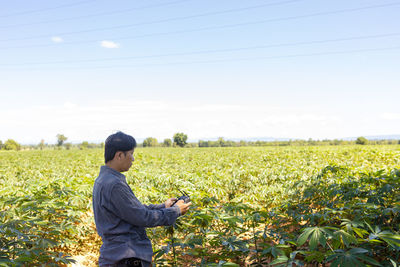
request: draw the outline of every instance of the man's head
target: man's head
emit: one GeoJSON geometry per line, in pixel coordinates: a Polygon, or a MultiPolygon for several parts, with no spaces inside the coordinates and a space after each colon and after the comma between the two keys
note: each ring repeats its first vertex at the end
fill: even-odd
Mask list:
{"type": "Polygon", "coordinates": [[[114,168],[121,172],[122,171],[127,171],[131,167],[133,159],[133,152],[136,146],[136,141],[133,137],[122,132],[118,132],[111,135],[106,139],[105,146],[105,152],[104,154],[105,158],[105,162],[107,165],[112,164],[114,168]]]}

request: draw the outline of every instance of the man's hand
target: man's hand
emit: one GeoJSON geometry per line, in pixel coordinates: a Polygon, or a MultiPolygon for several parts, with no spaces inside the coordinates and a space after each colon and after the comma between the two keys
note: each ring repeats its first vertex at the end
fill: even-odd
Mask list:
{"type": "Polygon", "coordinates": [[[174,202],[177,201],[177,198],[171,198],[165,201],[165,208],[167,208],[171,207],[174,202]]]}
{"type": "Polygon", "coordinates": [[[179,207],[181,212],[181,215],[184,215],[189,209],[190,204],[191,206],[191,202],[187,203],[184,203],[184,200],[179,200],[175,205],[179,207]]]}

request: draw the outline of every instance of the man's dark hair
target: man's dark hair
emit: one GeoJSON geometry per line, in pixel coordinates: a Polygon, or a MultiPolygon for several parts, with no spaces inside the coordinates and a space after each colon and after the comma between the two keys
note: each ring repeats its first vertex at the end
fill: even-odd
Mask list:
{"type": "Polygon", "coordinates": [[[135,139],[131,136],[120,131],[116,133],[111,135],[106,139],[105,144],[105,150],[104,155],[105,159],[105,163],[113,159],[117,151],[120,151],[125,152],[131,150],[135,148],[137,144],[135,139]]]}

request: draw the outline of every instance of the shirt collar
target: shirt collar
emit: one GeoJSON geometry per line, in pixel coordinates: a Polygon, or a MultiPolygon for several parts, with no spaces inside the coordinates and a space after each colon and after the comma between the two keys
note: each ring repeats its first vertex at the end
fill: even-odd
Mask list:
{"type": "Polygon", "coordinates": [[[107,172],[112,174],[116,176],[121,179],[121,180],[126,181],[126,179],[125,175],[124,175],[116,170],[105,165],[103,166],[101,166],[100,172],[107,172]]]}

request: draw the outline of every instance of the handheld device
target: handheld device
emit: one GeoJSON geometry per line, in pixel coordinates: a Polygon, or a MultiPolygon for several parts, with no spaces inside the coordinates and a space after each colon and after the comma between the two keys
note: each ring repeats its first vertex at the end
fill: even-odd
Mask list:
{"type": "Polygon", "coordinates": [[[180,193],[181,192],[182,194],[183,195],[179,197],[171,206],[174,206],[179,200],[183,200],[185,204],[186,203],[190,202],[190,197],[185,191],[180,191],[182,190],[178,189],[180,193]]]}

